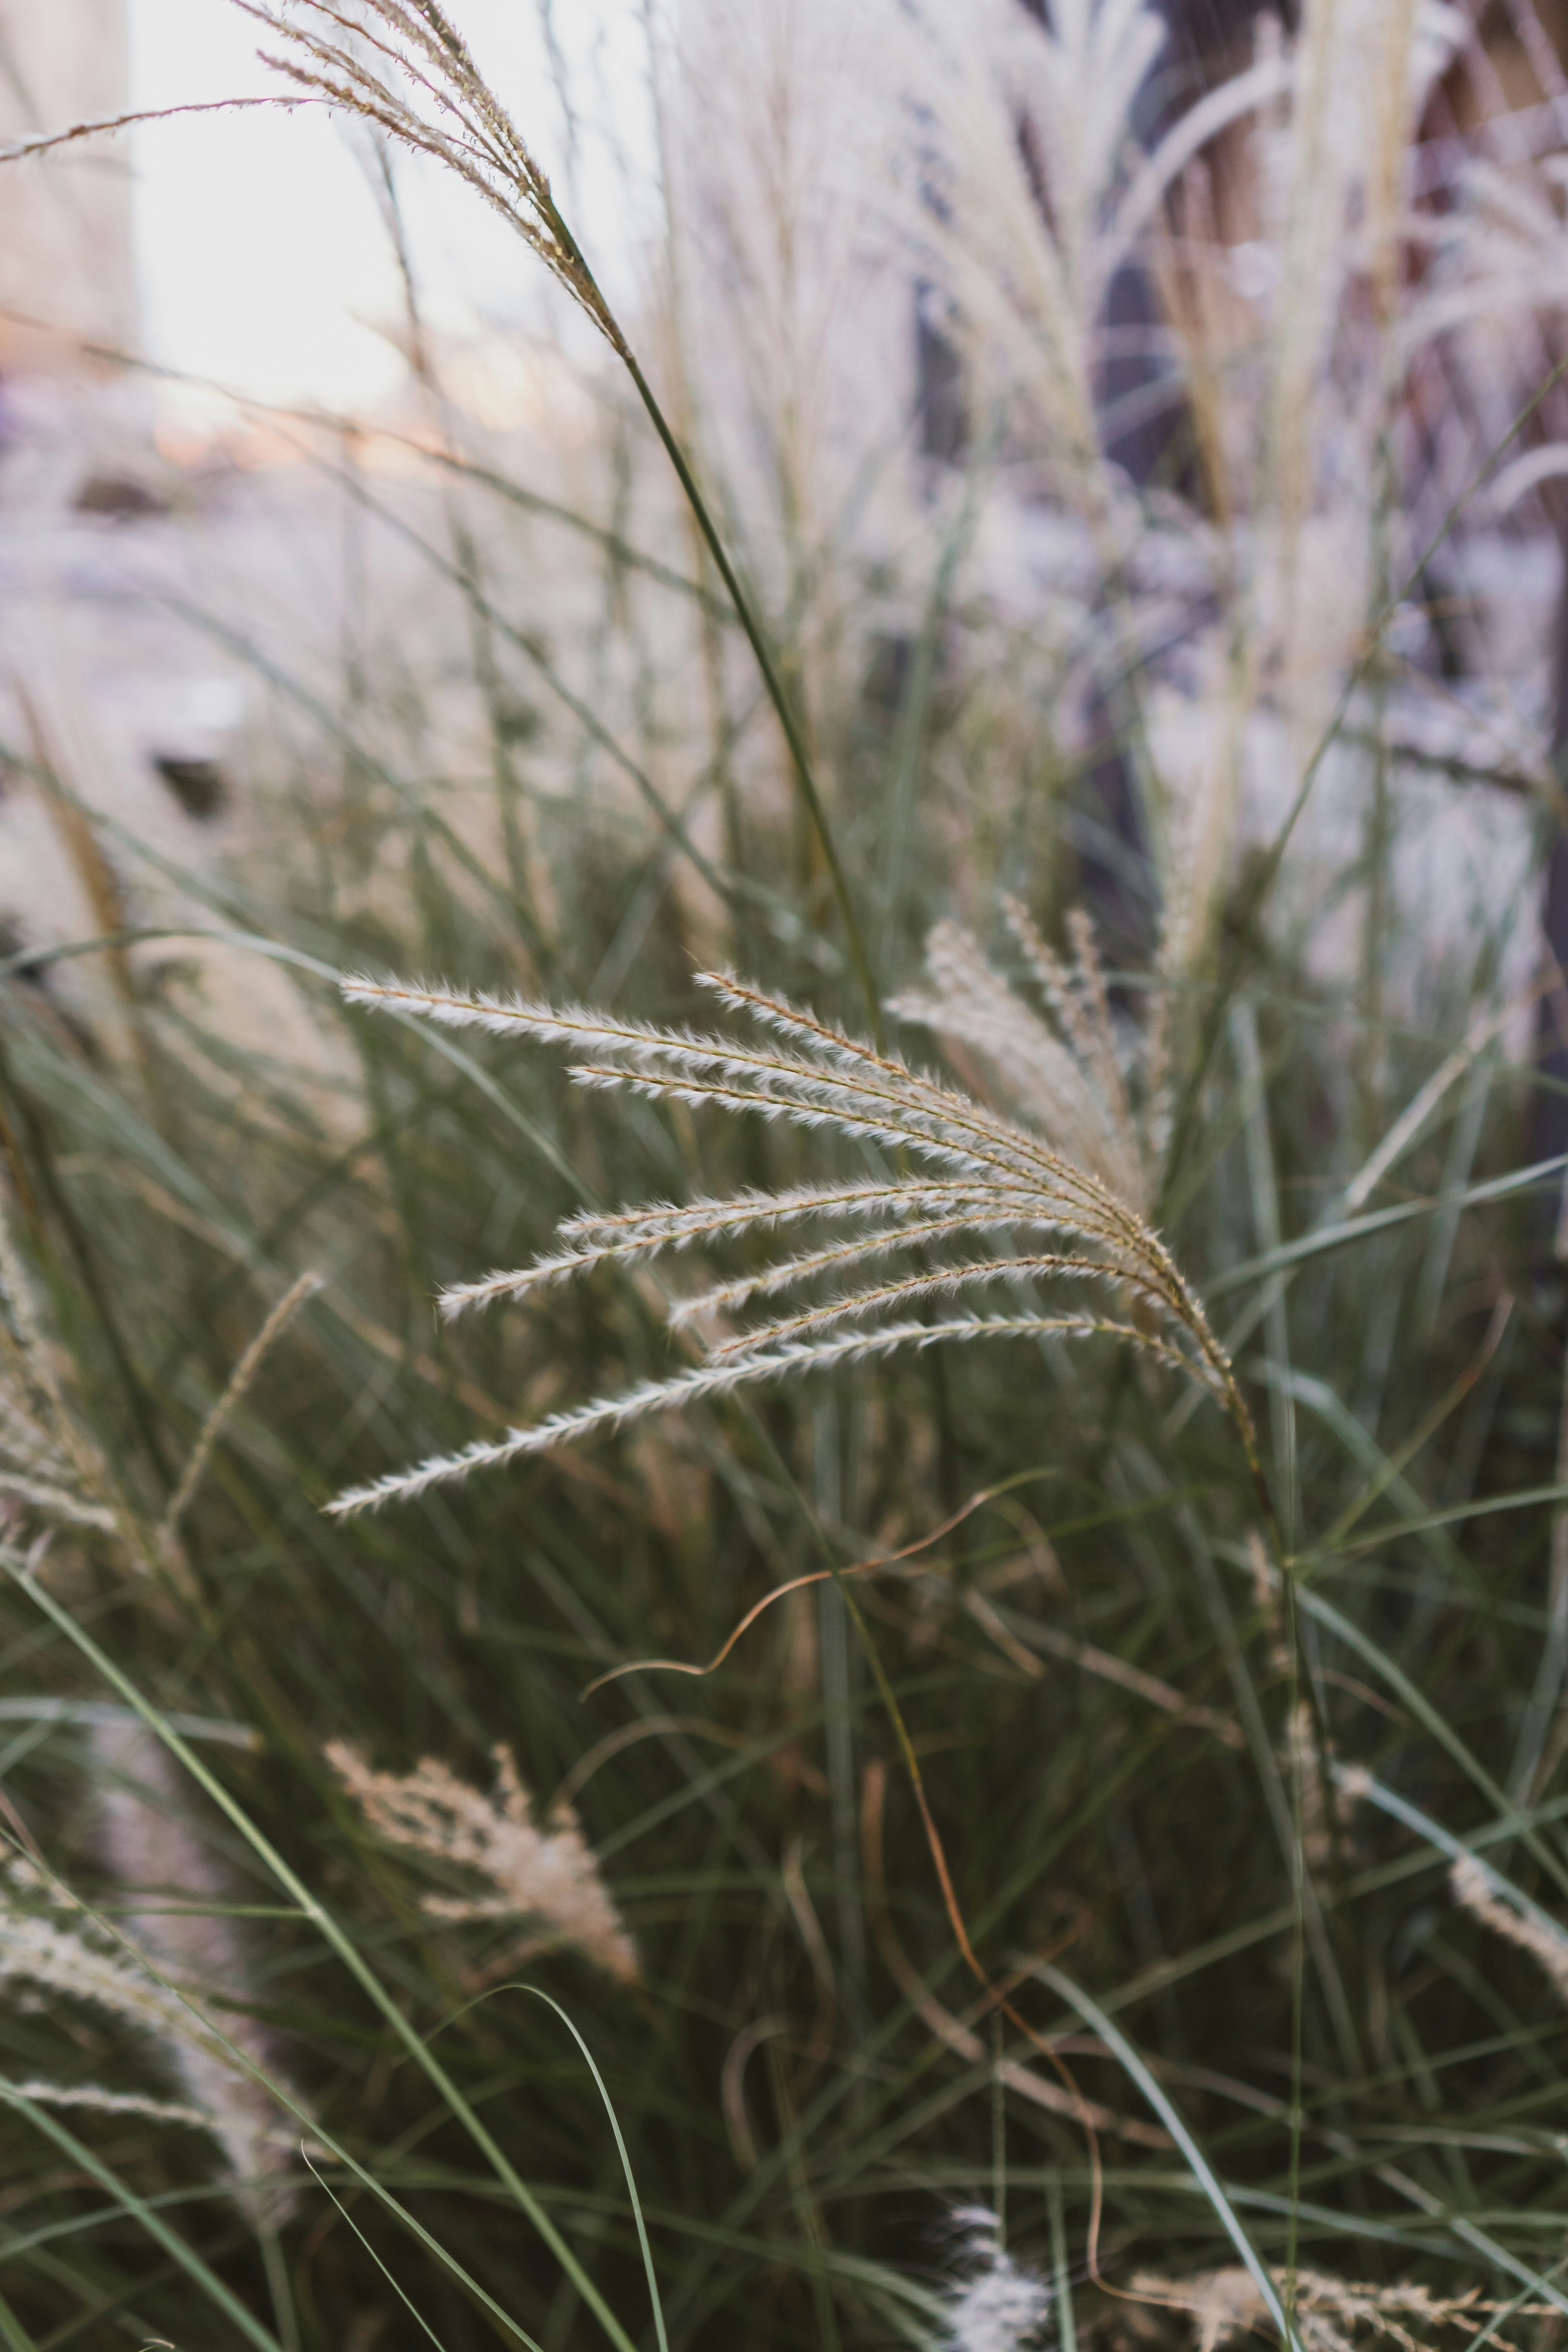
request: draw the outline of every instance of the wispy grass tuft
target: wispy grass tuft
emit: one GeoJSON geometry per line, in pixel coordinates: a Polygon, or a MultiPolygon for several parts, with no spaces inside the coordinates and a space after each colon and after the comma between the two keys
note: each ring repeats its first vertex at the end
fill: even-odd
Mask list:
{"type": "Polygon", "coordinates": [[[826,1023],[727,973],[699,974],[699,983],[765,1032],[763,1043],[748,1048],[721,1035],[606,1020],[581,1008],[562,1009],[360,978],[342,983],[349,1003],[424,1013],[443,1024],[527,1034],[605,1057],[572,1066],[580,1085],[771,1118],[892,1150],[942,1173],[943,1183],[922,1179],[638,1210],[615,1223],[576,1220],[564,1232],[575,1247],[514,1273],[492,1275],[445,1294],[448,1314],[483,1299],[517,1298],[566,1273],[649,1260],[668,1247],[810,1218],[850,1223],[850,1235],[681,1299],[670,1317],[680,1329],[711,1327],[707,1363],[399,1473],[342,1494],[331,1507],[347,1516],[668,1406],[728,1394],[757,1381],[933,1345],[1012,1339],[1116,1339],[1202,1382],[1222,1402],[1260,1480],[1252,1419],[1196,1297],[1145,1219],[1100,1167],[1144,1190],[1145,1165],[1114,1157],[1129,1128],[1099,964],[1080,962],[1070,1016],[1110,1101],[1099,1103],[1079,1064],[998,983],[959,934],[947,932],[932,947],[938,996],[904,1001],[905,1013],[978,1045],[1012,1076],[1023,1071],[1047,1132],[1038,1135],[826,1023]],[[1066,1280],[1108,1286],[1134,1319],[1027,1310],[921,1321],[892,1319],[904,1305],[987,1286],[1066,1280]],[[908,1251],[929,1255],[1007,1233],[1062,1237],[1066,1247],[952,1259],[847,1287],[784,1317],[731,1328],[732,1309],[908,1251]]]}
{"type": "Polygon", "coordinates": [[[555,1943],[570,1945],[622,1983],[634,1984],[639,1976],[636,1949],[596,1870],[570,1803],[557,1801],[545,1830],[540,1830],[510,1748],[500,1745],[495,1751],[497,1790],[489,1801],[434,1759],[425,1759],[413,1773],[400,1776],[372,1770],[348,1744],[337,1741],[327,1749],[328,1761],[374,1832],[392,1843],[484,1877],[492,1891],[484,1896],[426,1895],[421,1904],[427,1916],[453,1923],[531,1918],[540,1923],[543,1935],[510,1948],[485,1971],[490,1977],[513,1970],[555,1943]]]}

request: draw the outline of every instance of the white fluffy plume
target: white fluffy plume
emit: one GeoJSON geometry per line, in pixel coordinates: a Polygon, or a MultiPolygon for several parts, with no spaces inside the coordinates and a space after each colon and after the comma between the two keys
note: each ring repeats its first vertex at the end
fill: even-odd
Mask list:
{"type": "Polygon", "coordinates": [[[944,2344],[947,2352],[1024,2352],[1040,2343],[1051,2311],[1052,2294],[1045,2281],[1034,2271],[1016,2261],[1003,2246],[997,2216],[985,2208],[963,2208],[954,2218],[964,2228],[964,2272],[949,2290],[944,2344]]]}

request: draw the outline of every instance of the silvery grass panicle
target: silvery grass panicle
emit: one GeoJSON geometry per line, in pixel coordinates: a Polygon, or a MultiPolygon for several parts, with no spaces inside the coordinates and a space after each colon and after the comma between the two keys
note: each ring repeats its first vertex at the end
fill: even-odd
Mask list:
{"type": "Polygon", "coordinates": [[[539,1930],[521,1946],[512,1945],[483,1976],[484,1982],[553,1946],[571,1946],[625,1986],[638,1982],[637,1954],[570,1802],[558,1801],[542,1828],[510,1747],[495,1747],[496,1785],[491,1797],[461,1780],[436,1758],[426,1758],[407,1775],[376,1771],[348,1741],[333,1741],[325,1751],[328,1761],[371,1828],[391,1843],[474,1873],[489,1885],[487,1895],[423,1897],[426,1916],[452,1923],[531,1920],[539,1930]]]}
{"type": "Polygon", "coordinates": [[[63,1885],[18,1854],[0,1867],[0,1984],[86,2005],[134,2029],[151,2046],[185,2096],[180,2104],[90,2083],[0,2082],[6,2089],[43,2105],[141,2116],[207,2133],[221,2152],[228,2193],[252,2224],[278,2228],[294,2208],[301,2100],[283,2072],[273,2036],[234,2003],[250,1990],[247,1948],[226,1911],[226,1892],[205,1845],[183,1813],[183,1796],[162,1749],[137,1725],[100,1728],[97,1743],[105,1778],[99,1823],[103,1859],[119,1881],[146,1898],[146,1910],[131,1916],[118,1933],[84,1909],[63,1885]]]}
{"type": "Polygon", "coordinates": [[[891,1004],[896,1015],[980,1053],[1018,1108],[1055,1140],[1060,1152],[1100,1178],[1109,1189],[1146,1216],[1155,1198],[1169,1118],[1168,1093],[1146,1061],[1144,1102],[1135,1105],[1123,1066],[1122,1047],[1089,920],[1081,908],[1067,919],[1074,954],[1067,963],[1054,954],[1017,901],[1006,899],[1003,910],[1052,1018],[1047,1024],[990,965],[970,935],[952,920],[936,925],[927,942],[930,991],[907,991],[891,1004]]]}
{"type": "Polygon", "coordinates": [[[1003,2247],[998,2216],[983,2207],[961,2209],[953,2217],[964,2231],[965,2273],[948,2290],[945,2331],[940,2341],[945,2352],[1022,2352],[1043,2342],[1052,2303],[1051,2290],[1036,2273],[1016,2262],[1003,2247]]]}
{"type": "Polygon", "coordinates": [[[102,1862],[124,1889],[142,1896],[145,1905],[123,1922],[129,1949],[116,1964],[122,1972],[142,1952],[170,2015],[160,2037],[190,2101],[224,2152],[241,2209],[263,2226],[278,2227],[295,2208],[299,2188],[289,2179],[300,2145],[300,2093],[288,2076],[278,2036],[236,2003],[256,1999],[252,1951],[241,1922],[229,1916],[235,1895],[189,1810],[189,1791],[162,1744],[137,1724],[101,1725],[93,1735],[99,1778],[99,1842],[102,1862]],[[205,2033],[195,2001],[221,2000],[217,2033],[205,2033]]]}
{"type": "Polygon", "coordinates": [[[267,60],[301,89],[361,116],[408,148],[439,162],[464,180],[518,232],[621,357],[628,356],[621,331],[552,197],[549,181],[515,124],[480,74],[467,44],[437,0],[303,0],[292,10],[257,0],[237,1],[285,45],[267,60]]]}
{"type": "MultiPolygon", "coordinates": [[[[348,1515],[646,1415],[775,1379],[938,1345],[1003,1339],[1109,1336],[1203,1383],[1232,1419],[1260,1486],[1251,1418],[1202,1307],[1138,1203],[1147,1198],[1148,1163],[1130,1144],[1131,1113],[1113,1083],[1108,1012],[1098,1008],[1091,979],[1066,988],[1060,1047],[1037,1022],[1026,1035],[1054,1076],[1057,1090],[1035,1089],[1041,1129],[1026,1126],[784,1001],[721,972],[699,975],[700,984],[762,1033],[753,1040],[658,1027],[584,1009],[362,977],[342,982],[349,1002],[566,1045],[581,1055],[572,1072],[580,1084],[824,1129],[892,1154],[892,1173],[874,1160],[861,1179],[574,1216],[559,1228],[560,1249],[531,1265],[453,1286],[441,1298],[448,1317],[495,1300],[521,1300],[570,1276],[805,1225],[807,1246],[674,1301],[668,1320],[679,1333],[702,1336],[700,1364],[346,1491],[329,1507],[348,1515]],[[1120,1314],[1042,1302],[1035,1286],[1064,1281],[1109,1292],[1120,1314]],[[1013,1294],[1002,1311],[971,1308],[922,1320],[907,1310],[1000,1286],[1013,1294]],[[755,1305],[788,1298],[788,1311],[735,1322],[755,1305]]],[[[954,994],[953,1024],[967,1025],[979,982],[966,957],[967,996],[954,994]]],[[[945,992],[921,1013],[937,1026],[945,1019],[945,992]]]]}
{"type": "Polygon", "coordinates": [[[887,28],[923,132],[917,150],[900,156],[908,202],[907,231],[924,278],[944,290],[978,382],[989,396],[1012,394],[1056,457],[1066,499],[1082,513],[1103,515],[1114,495],[1095,419],[1095,389],[1106,288],[1157,202],[1171,166],[1163,151],[1136,170],[1135,110],[1167,37],[1158,11],[1131,0],[1079,0],[1029,14],[1001,0],[942,0],[915,11],[893,3],[887,28]]]}

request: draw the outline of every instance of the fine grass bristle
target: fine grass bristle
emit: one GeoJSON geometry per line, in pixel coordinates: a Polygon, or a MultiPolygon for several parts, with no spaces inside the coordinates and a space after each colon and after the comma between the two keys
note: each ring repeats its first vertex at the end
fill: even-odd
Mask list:
{"type": "MultiPolygon", "coordinates": [[[[1102,1171],[1096,1141],[1128,1121],[1121,1092],[1098,1108],[1092,1051],[1086,1070],[998,981],[951,926],[931,951],[938,997],[899,1000],[894,1010],[977,1044],[1011,1076],[1024,1072],[1043,1134],[1008,1121],[898,1060],[725,974],[699,974],[699,983],[792,1044],[794,1051],[734,1045],[722,1036],[603,1019],[591,1013],[354,977],[342,983],[349,1003],[426,1013],[442,1024],[525,1034],[625,1058],[573,1066],[579,1083],[783,1120],[811,1130],[886,1147],[948,1172],[950,1214],[900,1223],[912,1189],[902,1185],[721,1203],[706,1229],[767,1224],[805,1213],[880,1221],[869,1242],[856,1237],[678,1302],[670,1319],[682,1329],[766,1293],[845,1274],[867,1256],[983,1240],[1000,1230],[1061,1237],[1068,1246],[1025,1255],[969,1256],[914,1274],[838,1290],[824,1302],[711,1343],[706,1366],[637,1388],[340,1495],[330,1508],[346,1516],[670,1405],[734,1393],[751,1382],[947,1341],[1055,1337],[1114,1339],[1205,1382],[1223,1403],[1255,1475],[1261,1480],[1250,1414],[1198,1300],[1131,1200],[1102,1171]],[[1101,1282],[1124,1302],[1133,1322],[1086,1314],[970,1315],[935,1323],[898,1321],[890,1311],[921,1299],[1005,1283],[1016,1288],[1065,1280],[1101,1282]],[[851,1337],[837,1327],[878,1315],[887,1318],[851,1337]]],[[[495,1297],[520,1297],[545,1280],[695,1240],[690,1209],[635,1211],[637,1234],[594,1251],[553,1254],[533,1268],[487,1276],[446,1295],[447,1310],[495,1297]]],[[[1142,1192],[1142,1164],[1120,1165],[1111,1152],[1110,1171],[1142,1192]]],[[[934,1196],[913,1187],[920,1206],[934,1196]]]]}

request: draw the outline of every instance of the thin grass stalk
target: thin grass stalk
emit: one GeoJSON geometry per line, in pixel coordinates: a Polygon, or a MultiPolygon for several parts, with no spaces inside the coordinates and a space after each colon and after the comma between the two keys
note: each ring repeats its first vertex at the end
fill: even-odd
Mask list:
{"type": "Polygon", "coordinates": [[[679,484],[750,646],[785,740],[796,784],[826,864],[873,1035],[881,1040],[881,1012],[861,929],[800,719],[752,598],[740,578],[695,471],[587,261],[519,131],[481,80],[462,41],[435,0],[411,0],[416,15],[395,0],[364,0],[368,12],[413,49],[414,56],[363,30],[328,0],[307,0],[312,13],[343,32],[354,32],[425,89],[463,127],[467,141],[428,128],[349,54],[289,23],[256,0],[235,0],[246,12],[302,49],[314,62],[301,66],[291,55],[267,60],[289,78],[377,125],[390,136],[447,164],[504,215],[596,326],[627,373],[679,484]],[[510,193],[503,201],[490,173],[510,193]],[[535,218],[520,209],[520,196],[535,218]]]}

